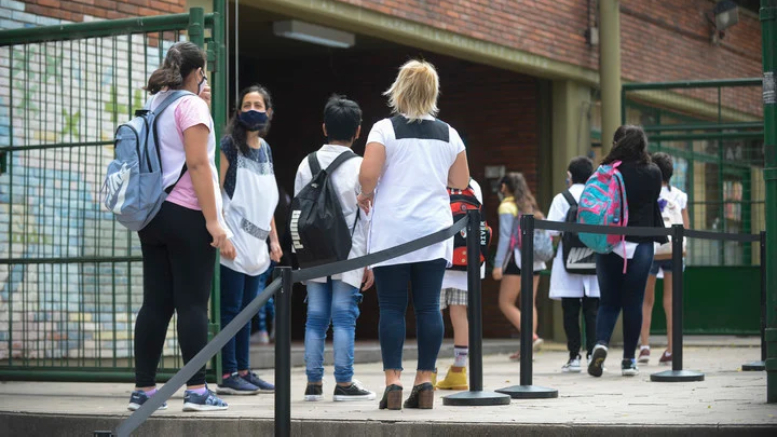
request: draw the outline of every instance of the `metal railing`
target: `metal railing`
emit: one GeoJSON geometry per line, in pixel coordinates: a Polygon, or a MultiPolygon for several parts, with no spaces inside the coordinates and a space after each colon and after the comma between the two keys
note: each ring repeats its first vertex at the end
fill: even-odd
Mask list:
{"type": "MultiPolygon", "coordinates": [[[[209,72],[218,76],[218,14],[205,14],[201,8],[193,8],[189,13],[0,31],[0,82],[9,85],[0,87],[0,248],[0,380],[130,381],[134,380],[133,321],[142,301],[142,261],[137,234],[125,230],[102,205],[100,192],[106,166],[113,157],[113,135],[118,125],[132,118],[135,110],[143,107],[146,99],[143,88],[149,75],[160,66],[169,46],[185,38],[208,50],[209,72]]],[[[170,324],[158,378],[166,381],[182,363],[176,339],[175,322],[170,324]]],[[[218,80],[213,80],[213,113],[224,111],[218,80]]],[[[214,285],[211,332],[218,332],[218,287],[214,285]]],[[[209,380],[214,381],[219,373],[209,368],[209,380]]]]}

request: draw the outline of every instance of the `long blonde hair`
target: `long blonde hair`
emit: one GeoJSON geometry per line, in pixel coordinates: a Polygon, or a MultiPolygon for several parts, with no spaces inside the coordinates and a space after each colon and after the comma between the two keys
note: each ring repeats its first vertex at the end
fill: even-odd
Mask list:
{"type": "Polygon", "coordinates": [[[421,120],[425,116],[430,115],[435,116],[438,112],[437,102],[439,91],[439,77],[433,65],[425,61],[411,60],[404,64],[400,69],[395,81],[388,90],[382,94],[389,97],[389,105],[394,113],[404,114],[411,121],[421,120]]]}
{"type": "Polygon", "coordinates": [[[514,197],[516,205],[521,214],[532,214],[541,219],[544,217],[537,203],[535,198],[529,189],[528,184],[523,174],[519,172],[512,172],[505,175],[502,179],[500,183],[505,185],[506,189],[514,197]]]}

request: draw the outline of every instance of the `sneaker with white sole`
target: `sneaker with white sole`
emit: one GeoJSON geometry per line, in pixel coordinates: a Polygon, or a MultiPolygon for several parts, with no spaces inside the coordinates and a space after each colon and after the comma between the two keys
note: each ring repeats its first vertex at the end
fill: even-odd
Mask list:
{"type": "Polygon", "coordinates": [[[242,377],[236,372],[223,379],[220,385],[217,386],[217,393],[221,395],[255,395],[259,393],[260,389],[255,385],[251,383],[242,377]]]}
{"type": "Polygon", "coordinates": [[[672,364],[672,356],[671,352],[666,351],[665,350],[659,360],[659,364],[665,366],[671,366],[672,364]]]}
{"type": "Polygon", "coordinates": [[[639,354],[638,358],[638,362],[641,364],[648,364],[650,356],[650,348],[646,347],[642,347],[639,354]]]}
{"type": "Polygon", "coordinates": [[[335,402],[339,402],[363,400],[372,400],[376,399],[376,394],[373,392],[363,387],[359,381],[353,380],[350,386],[345,387],[338,384],[335,388],[333,399],[335,402]]]}
{"type": "Polygon", "coordinates": [[[532,342],[532,351],[534,352],[538,352],[542,347],[544,343],[544,341],[542,338],[538,338],[532,342]]]}
{"type": "Polygon", "coordinates": [[[562,366],[562,373],[581,373],[581,355],[576,355],[578,356],[570,358],[568,362],[562,366]]]}
{"type": "Polygon", "coordinates": [[[304,397],[305,401],[319,401],[323,400],[322,384],[312,384],[308,383],[306,389],[304,397]]]}
{"type": "Polygon", "coordinates": [[[215,411],[228,409],[228,404],[218,397],[208,389],[203,395],[190,390],[186,390],[184,394],[184,402],[183,411],[215,411]]]}
{"type": "Polygon", "coordinates": [[[603,373],[604,365],[608,352],[608,349],[605,345],[598,344],[594,347],[591,360],[589,361],[588,370],[589,375],[596,377],[601,377],[603,373]]]}
{"type": "Polygon", "coordinates": [[[622,376],[631,377],[637,376],[639,374],[639,370],[636,364],[636,359],[623,359],[621,366],[622,372],[622,376]]]}
{"type": "MultiPolygon", "coordinates": [[[[140,408],[144,403],[148,401],[151,397],[147,395],[145,391],[137,390],[132,392],[128,408],[130,411],[134,411],[140,408]]],[[[164,410],[168,408],[167,404],[165,401],[157,410],[164,410]]]]}
{"type": "Polygon", "coordinates": [[[241,378],[255,386],[263,393],[274,393],[275,387],[273,384],[262,379],[254,372],[250,372],[241,378]]]}

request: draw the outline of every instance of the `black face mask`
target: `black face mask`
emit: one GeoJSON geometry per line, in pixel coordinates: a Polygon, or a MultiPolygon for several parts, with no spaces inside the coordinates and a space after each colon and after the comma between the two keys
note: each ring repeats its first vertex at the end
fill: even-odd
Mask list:
{"type": "Polygon", "coordinates": [[[248,110],[240,113],[238,117],[238,121],[249,131],[258,131],[264,128],[269,120],[267,113],[254,110],[248,110]]]}

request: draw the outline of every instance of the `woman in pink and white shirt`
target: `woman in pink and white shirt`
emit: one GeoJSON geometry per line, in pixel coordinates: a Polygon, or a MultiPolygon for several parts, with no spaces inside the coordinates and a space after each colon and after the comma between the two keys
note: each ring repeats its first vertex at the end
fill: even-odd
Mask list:
{"type": "MultiPolygon", "coordinates": [[[[150,76],[146,89],[152,96],[146,108],[152,111],[170,97],[175,100],[158,115],[156,131],[163,170],[163,184],[170,192],[159,212],[149,224],[139,232],[143,258],[143,303],[136,319],[134,342],[136,387],[131,396],[129,410],[135,410],[156,393],[155,378],[170,320],[175,311],[178,319],[178,340],[185,363],[192,359],[208,342],[208,304],[217,250],[226,244],[231,235],[221,216],[221,199],[215,162],[216,151],[213,121],[206,100],[210,96],[205,74],[205,53],[191,42],[179,42],[170,47],[162,66],[150,76]]],[[[228,405],[207,390],[205,383],[205,369],[201,368],[188,382],[184,397],[184,411],[224,410],[228,405]]]]}

